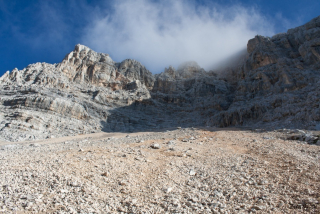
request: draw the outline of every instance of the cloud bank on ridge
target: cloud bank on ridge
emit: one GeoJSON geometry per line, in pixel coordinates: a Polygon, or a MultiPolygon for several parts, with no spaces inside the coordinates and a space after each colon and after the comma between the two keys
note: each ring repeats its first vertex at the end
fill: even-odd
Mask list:
{"type": "Polygon", "coordinates": [[[152,73],[158,73],[162,71],[170,65],[176,67],[181,63],[190,60],[196,61],[202,67],[209,70],[220,61],[244,49],[248,40],[258,34],[267,35],[272,35],[273,31],[272,24],[263,16],[253,8],[245,8],[240,5],[224,6],[213,4],[204,6],[198,5],[190,1],[172,1],[166,0],[157,2],[146,0],[139,0],[133,1],[127,0],[115,1],[112,7],[112,12],[98,15],[92,21],[86,28],[85,33],[82,39],[84,44],[96,51],[107,53],[116,61],[121,61],[127,58],[136,59],[146,66],[152,73]]]}

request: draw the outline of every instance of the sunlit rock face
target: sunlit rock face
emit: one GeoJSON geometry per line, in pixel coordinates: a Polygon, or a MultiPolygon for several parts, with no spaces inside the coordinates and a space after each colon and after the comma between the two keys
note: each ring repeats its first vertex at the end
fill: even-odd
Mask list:
{"type": "Polygon", "coordinates": [[[74,50],[65,56],[62,62],[57,64],[39,63],[32,64],[21,70],[16,69],[3,75],[0,79],[0,140],[16,141],[48,138],[104,131],[108,132],[117,131],[129,132],[189,126],[232,126],[237,125],[276,128],[291,127],[314,128],[320,125],[320,109],[319,105],[320,89],[320,16],[306,24],[270,38],[258,36],[248,41],[247,52],[236,65],[220,70],[207,72],[192,60],[182,64],[176,69],[172,67],[166,68],[162,73],[154,75],[138,61],[130,59],[115,63],[108,54],[98,53],[83,45],[76,45],[74,50]]]}

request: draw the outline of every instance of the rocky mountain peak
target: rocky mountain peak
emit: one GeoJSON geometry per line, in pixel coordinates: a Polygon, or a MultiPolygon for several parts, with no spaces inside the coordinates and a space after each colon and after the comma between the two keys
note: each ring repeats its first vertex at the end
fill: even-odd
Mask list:
{"type": "Polygon", "coordinates": [[[197,62],[193,61],[189,61],[185,62],[180,65],[179,66],[177,70],[177,74],[178,73],[180,77],[185,78],[191,78],[196,76],[205,75],[205,70],[198,65],[197,62]]]}
{"type": "Polygon", "coordinates": [[[6,82],[9,77],[10,73],[10,71],[8,71],[4,73],[3,76],[0,77],[0,83],[2,83],[6,82]]]}
{"type": "Polygon", "coordinates": [[[74,49],[74,52],[76,52],[80,53],[81,51],[85,51],[88,52],[92,50],[90,48],[86,46],[81,44],[77,44],[74,49]]]}
{"type": "Polygon", "coordinates": [[[174,78],[178,77],[179,74],[177,72],[174,67],[170,66],[168,67],[170,68],[165,68],[164,72],[163,72],[159,75],[163,75],[168,77],[169,78],[176,79],[174,78]]]}
{"type": "Polygon", "coordinates": [[[66,55],[66,56],[63,61],[63,62],[80,65],[82,62],[82,61],[86,63],[93,63],[97,62],[106,63],[113,65],[115,62],[110,58],[109,54],[101,53],[96,52],[89,48],[89,47],[79,44],[77,44],[74,49],[73,51],[66,55]]]}
{"type": "Polygon", "coordinates": [[[21,70],[16,69],[3,75],[0,80],[0,140],[19,141],[19,140],[47,138],[53,136],[62,136],[103,131],[140,131],[172,127],[195,126],[237,126],[242,125],[266,127],[296,127],[313,128],[320,127],[320,108],[318,104],[320,99],[320,16],[304,25],[270,37],[257,36],[247,42],[247,53],[237,55],[236,66],[224,70],[226,78],[219,77],[213,72],[207,72],[194,61],[184,63],[176,69],[172,67],[166,68],[162,73],[154,75],[137,60],[127,59],[121,62],[114,62],[107,53],[98,53],[79,43],[59,64],[38,63],[32,64],[21,70]]]}

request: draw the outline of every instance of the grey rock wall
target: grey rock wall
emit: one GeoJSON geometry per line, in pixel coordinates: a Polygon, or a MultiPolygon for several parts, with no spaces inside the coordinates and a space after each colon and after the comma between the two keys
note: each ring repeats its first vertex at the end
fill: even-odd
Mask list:
{"type": "Polygon", "coordinates": [[[129,132],[191,126],[218,126],[222,127],[238,125],[277,128],[291,127],[310,128],[320,127],[320,109],[319,105],[320,91],[320,16],[303,25],[272,37],[257,36],[248,41],[246,54],[236,66],[218,71],[219,75],[212,71],[208,72],[203,69],[195,62],[186,62],[176,70],[172,67],[166,68],[162,73],[154,75],[136,60],[128,59],[118,63],[113,61],[108,54],[98,53],[83,45],[76,45],[74,50],[65,56],[62,62],[57,64],[39,63],[32,64],[21,70],[15,69],[0,76],[0,140],[18,141],[39,139],[104,131],[108,132],[119,131],[129,132]]]}
{"type": "Polygon", "coordinates": [[[248,53],[248,58],[239,69],[235,73],[237,77],[235,80],[236,84],[235,98],[228,110],[221,112],[215,116],[212,122],[214,124],[226,126],[238,124],[264,124],[272,126],[291,127],[298,126],[308,128],[314,128],[319,122],[319,107],[317,103],[319,100],[320,62],[319,54],[320,24],[320,16],[301,26],[287,31],[289,32],[276,35],[271,38],[258,36],[248,41],[247,49],[248,53]]]}

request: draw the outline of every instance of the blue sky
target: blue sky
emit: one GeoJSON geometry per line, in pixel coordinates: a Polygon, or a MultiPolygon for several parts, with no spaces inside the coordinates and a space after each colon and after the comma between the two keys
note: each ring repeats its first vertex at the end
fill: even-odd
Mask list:
{"type": "Polygon", "coordinates": [[[320,15],[320,0],[218,0],[214,1],[204,0],[164,0],[160,1],[154,0],[119,0],[115,1],[91,0],[0,0],[0,75],[7,71],[15,68],[22,69],[29,64],[39,62],[58,63],[79,43],[86,45],[96,51],[107,53],[116,61],[121,61],[127,58],[137,59],[154,73],[159,73],[170,65],[177,66],[184,61],[195,60],[204,68],[209,69],[220,60],[239,51],[246,46],[247,40],[258,34],[267,36],[286,31],[287,29],[301,25],[320,15]]]}

